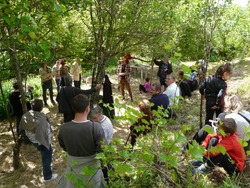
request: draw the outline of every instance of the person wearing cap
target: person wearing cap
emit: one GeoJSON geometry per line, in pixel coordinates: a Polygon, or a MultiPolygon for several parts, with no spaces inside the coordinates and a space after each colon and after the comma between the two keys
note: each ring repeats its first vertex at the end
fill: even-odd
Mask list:
{"type": "Polygon", "coordinates": [[[133,98],[131,89],[130,84],[130,71],[131,73],[130,65],[127,63],[125,58],[123,58],[119,60],[119,63],[117,71],[118,77],[118,82],[120,86],[121,93],[124,101],[125,99],[125,88],[126,88],[129,94],[131,101],[132,102],[133,102],[133,98]]]}
{"type": "Polygon", "coordinates": [[[165,82],[166,77],[167,75],[172,73],[173,72],[172,68],[172,64],[169,61],[168,57],[164,57],[162,61],[158,61],[155,59],[153,60],[155,64],[155,65],[159,66],[159,68],[157,74],[157,75],[159,78],[160,84],[161,82],[162,91],[166,91],[165,90],[167,86],[165,82]]]}
{"type": "Polygon", "coordinates": [[[41,69],[40,67],[39,71],[41,78],[42,89],[44,105],[46,106],[48,105],[47,102],[47,98],[46,93],[47,89],[49,90],[50,100],[53,105],[55,105],[56,104],[53,98],[53,87],[52,83],[53,75],[52,70],[49,66],[48,67],[46,62],[43,62],[41,65],[41,69]]]}
{"type": "Polygon", "coordinates": [[[58,103],[59,113],[62,113],[64,117],[64,122],[68,122],[74,119],[74,114],[73,110],[71,106],[71,102],[74,97],[79,94],[84,94],[88,96],[89,95],[92,93],[97,91],[100,90],[101,86],[101,84],[97,84],[95,87],[88,90],[82,90],[77,87],[72,87],[72,79],[70,75],[66,75],[64,79],[65,83],[65,86],[61,88],[56,98],[56,100],[58,103]]]}

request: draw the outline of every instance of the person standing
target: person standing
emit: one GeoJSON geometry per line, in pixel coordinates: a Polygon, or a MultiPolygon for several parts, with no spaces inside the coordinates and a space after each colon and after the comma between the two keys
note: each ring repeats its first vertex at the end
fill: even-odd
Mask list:
{"type": "Polygon", "coordinates": [[[74,83],[74,87],[80,88],[81,82],[81,66],[79,64],[79,60],[80,62],[79,58],[76,58],[76,59],[73,64],[71,69],[71,73],[73,78],[74,83]]]}
{"type": "MultiPolygon", "coordinates": [[[[9,95],[9,99],[11,111],[12,115],[15,117],[16,121],[16,131],[18,137],[20,135],[19,126],[20,121],[23,114],[23,111],[21,101],[21,95],[19,89],[18,82],[14,80],[13,85],[14,90],[11,91],[9,95]]],[[[30,104],[31,103],[27,102],[27,110],[30,110],[30,104]]]]}
{"type": "Polygon", "coordinates": [[[46,93],[47,89],[49,90],[50,100],[53,105],[55,105],[56,104],[54,100],[53,99],[53,88],[52,81],[53,75],[52,70],[49,66],[48,67],[46,62],[43,62],[41,65],[41,69],[40,67],[39,72],[41,77],[42,91],[43,95],[43,99],[45,106],[49,105],[47,103],[47,98],[46,93]]]}
{"type": "Polygon", "coordinates": [[[90,109],[90,103],[86,95],[80,94],[73,98],[72,103],[72,107],[75,113],[74,121],[73,121],[62,124],[59,130],[58,137],[59,144],[62,148],[62,149],[68,153],[67,160],[67,166],[64,173],[58,183],[57,188],[71,188],[75,187],[75,183],[80,180],[84,185],[84,187],[93,187],[97,188],[101,187],[105,187],[103,175],[101,168],[100,160],[95,158],[97,153],[102,152],[101,143],[105,138],[104,132],[102,126],[98,123],[90,121],[87,119],[90,109]],[[85,175],[81,172],[83,168],[88,166],[94,170],[93,174],[89,175],[85,175]],[[65,174],[72,174],[72,172],[76,178],[72,179],[66,178],[65,174]]]}
{"type": "Polygon", "coordinates": [[[100,90],[101,86],[102,85],[98,84],[93,88],[88,90],[82,90],[76,87],[72,87],[72,79],[70,75],[66,75],[64,79],[65,81],[65,85],[63,88],[62,86],[59,93],[57,96],[56,100],[58,103],[58,105],[59,113],[63,113],[64,119],[64,123],[67,122],[68,122],[74,119],[74,114],[73,110],[71,106],[71,102],[74,97],[79,94],[83,94],[88,95],[99,90],[100,90]]]}
{"type": "Polygon", "coordinates": [[[131,101],[132,102],[133,102],[133,98],[131,89],[130,84],[130,70],[131,72],[130,66],[123,57],[119,62],[118,68],[117,70],[118,78],[118,82],[120,86],[121,93],[124,101],[125,99],[125,91],[124,89],[126,88],[129,94],[131,101]]]}
{"type": "Polygon", "coordinates": [[[167,86],[165,82],[166,77],[167,75],[172,73],[173,72],[172,68],[172,64],[169,61],[168,57],[164,57],[162,61],[158,61],[155,59],[153,60],[155,64],[155,65],[159,66],[158,70],[157,75],[159,78],[160,83],[162,88],[162,91],[166,91],[165,90],[167,86]]]}
{"type": "Polygon", "coordinates": [[[166,76],[166,81],[165,81],[167,86],[166,90],[163,93],[167,95],[170,101],[170,102],[169,106],[173,106],[174,104],[179,102],[179,98],[177,97],[180,97],[180,89],[178,85],[176,84],[174,75],[172,74],[170,74],[166,76]]]}
{"type": "Polygon", "coordinates": [[[199,90],[202,97],[206,99],[206,113],[205,124],[210,125],[210,124],[209,120],[213,120],[213,117],[215,113],[217,118],[220,113],[224,112],[224,98],[226,94],[227,85],[226,81],[229,79],[233,72],[232,67],[230,63],[226,63],[226,64],[220,66],[217,70],[215,74],[215,75],[207,77],[204,82],[200,85],[199,90]]]}
{"type": "Polygon", "coordinates": [[[60,60],[57,60],[56,63],[52,68],[54,77],[55,77],[55,81],[57,86],[57,93],[59,93],[60,88],[60,84],[61,80],[60,71],[61,67],[60,60]]]}
{"type": "Polygon", "coordinates": [[[61,82],[61,86],[65,86],[65,78],[69,73],[69,69],[66,65],[66,59],[64,58],[62,59],[60,59],[61,69],[60,70],[61,82]]]}
{"type": "Polygon", "coordinates": [[[33,103],[32,104],[32,110],[29,111],[22,116],[20,123],[20,130],[24,130],[26,135],[34,146],[35,146],[40,153],[41,154],[43,171],[43,175],[45,182],[51,180],[58,178],[58,174],[53,174],[51,169],[52,157],[53,150],[51,145],[52,141],[51,136],[52,138],[52,131],[49,119],[48,118],[44,113],[42,113],[43,106],[43,102],[39,99],[35,99],[33,103]]]}

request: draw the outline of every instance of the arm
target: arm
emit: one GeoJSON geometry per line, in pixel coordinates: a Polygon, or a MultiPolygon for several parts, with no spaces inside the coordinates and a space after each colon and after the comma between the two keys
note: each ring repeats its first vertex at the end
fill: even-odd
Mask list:
{"type": "Polygon", "coordinates": [[[220,89],[218,94],[217,97],[216,102],[216,106],[219,107],[222,99],[223,99],[226,93],[227,84],[226,83],[222,83],[224,84],[221,84],[221,89],[220,89]]]}
{"type": "Polygon", "coordinates": [[[65,151],[66,151],[66,147],[65,147],[61,133],[61,130],[59,130],[58,138],[59,144],[63,149],[65,151]]]}
{"type": "Polygon", "coordinates": [[[95,87],[88,90],[79,90],[79,93],[82,94],[88,95],[99,90],[100,90],[101,86],[101,84],[97,84],[95,87]]]}
{"type": "Polygon", "coordinates": [[[162,63],[162,61],[158,61],[155,59],[153,60],[155,65],[160,66],[162,63]]]}
{"type": "Polygon", "coordinates": [[[103,129],[100,124],[95,123],[94,130],[94,137],[96,145],[96,151],[97,153],[102,152],[102,150],[101,145],[103,140],[105,140],[105,135],[103,129]]]}

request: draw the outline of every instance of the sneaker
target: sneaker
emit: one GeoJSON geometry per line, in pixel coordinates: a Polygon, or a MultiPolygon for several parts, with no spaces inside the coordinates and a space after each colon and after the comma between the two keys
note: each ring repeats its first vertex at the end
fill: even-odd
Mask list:
{"type": "Polygon", "coordinates": [[[204,162],[200,161],[196,160],[198,161],[192,161],[191,163],[192,167],[196,168],[201,166],[203,163],[204,162]]]}
{"type": "Polygon", "coordinates": [[[206,167],[205,164],[203,164],[197,168],[191,170],[192,174],[205,174],[209,173],[213,171],[213,168],[209,167],[206,167]]]}
{"type": "Polygon", "coordinates": [[[43,181],[45,182],[50,182],[48,181],[55,180],[58,176],[58,174],[52,174],[52,177],[50,179],[46,180],[43,181]]]}

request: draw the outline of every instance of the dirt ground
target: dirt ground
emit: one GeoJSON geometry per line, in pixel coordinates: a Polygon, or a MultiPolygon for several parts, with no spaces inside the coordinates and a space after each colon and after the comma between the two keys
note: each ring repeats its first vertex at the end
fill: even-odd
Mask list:
{"type": "MultiPolygon", "coordinates": [[[[1,164],[0,171],[0,188],[33,188],[37,187],[46,188],[51,188],[56,186],[58,180],[54,180],[50,182],[44,183],[41,173],[42,169],[40,156],[37,150],[33,146],[27,145],[23,145],[21,148],[21,159],[22,167],[18,170],[15,171],[12,166],[12,148],[14,144],[12,133],[9,128],[10,123],[5,121],[0,123],[0,160],[1,164]]],[[[53,131],[53,172],[55,173],[62,174],[65,167],[65,159],[62,150],[58,144],[57,137],[58,131],[62,121],[62,115],[57,113],[58,111],[57,106],[52,106],[50,103],[48,108],[44,108],[43,112],[50,118],[53,131]]],[[[240,87],[248,82],[250,84],[249,80],[243,80],[248,75],[249,69],[243,66],[238,68],[236,61],[234,64],[236,68],[234,75],[228,82],[228,93],[236,93],[240,87]]],[[[135,107],[137,101],[145,98],[147,99],[151,98],[149,94],[140,94],[138,90],[138,85],[143,82],[140,77],[140,71],[133,71],[133,78],[131,82],[132,91],[135,98],[135,107]]],[[[127,125],[121,125],[113,121],[114,125],[114,137],[121,138],[125,142],[129,133],[129,129],[127,125]]],[[[117,77],[113,75],[109,75],[110,79],[113,84],[113,93],[115,94],[115,98],[119,98],[119,93],[118,88],[117,77]]],[[[247,167],[242,177],[244,181],[250,178],[250,161],[248,157],[247,163],[247,167]]],[[[197,97],[199,97],[198,91],[195,91],[191,98],[186,101],[185,104],[191,103],[187,108],[188,108],[192,105],[192,101],[196,101],[197,97]]],[[[246,103],[246,109],[250,110],[249,101],[250,94],[247,92],[243,98],[246,103]]],[[[183,118],[182,122],[185,123],[185,118],[189,116],[189,109],[182,110],[188,114],[179,115],[179,118],[183,118]]],[[[83,84],[81,88],[89,88],[89,84],[83,84]]],[[[124,103],[131,104],[127,94],[127,99],[124,103]]],[[[153,71],[153,75],[157,75],[156,74],[157,67],[155,67],[153,71]]],[[[116,111],[116,115],[119,115],[123,113],[122,111],[116,111]]],[[[151,81],[159,80],[154,76],[151,81]]],[[[148,70],[147,75],[150,76],[151,70],[148,70]]],[[[246,187],[250,187],[250,185],[246,182],[246,187]]],[[[190,63],[186,64],[190,66],[190,63]]],[[[199,108],[198,104],[196,108],[199,108]]]]}

